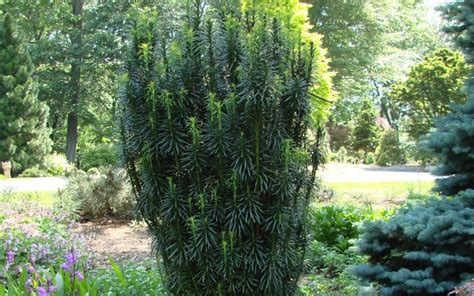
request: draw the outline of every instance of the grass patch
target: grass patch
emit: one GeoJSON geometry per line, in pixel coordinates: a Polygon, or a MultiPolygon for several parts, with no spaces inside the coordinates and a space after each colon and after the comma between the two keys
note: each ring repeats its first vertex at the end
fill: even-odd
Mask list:
{"type": "Polygon", "coordinates": [[[398,194],[405,194],[410,191],[413,191],[423,193],[428,193],[432,189],[434,185],[434,181],[425,181],[421,182],[414,181],[410,182],[358,182],[336,183],[328,183],[327,185],[334,190],[338,192],[350,191],[371,192],[375,191],[379,193],[398,194]]]}
{"type": "Polygon", "coordinates": [[[47,207],[51,207],[54,203],[56,199],[55,192],[46,191],[36,192],[10,192],[0,192],[0,202],[15,203],[20,203],[24,201],[35,202],[43,206],[47,207]]]}
{"type": "Polygon", "coordinates": [[[407,199],[409,195],[417,194],[418,195],[428,195],[435,184],[433,181],[424,181],[420,182],[414,181],[409,182],[360,182],[326,183],[326,185],[333,190],[336,200],[343,203],[369,203],[378,206],[402,205],[407,199]]]}

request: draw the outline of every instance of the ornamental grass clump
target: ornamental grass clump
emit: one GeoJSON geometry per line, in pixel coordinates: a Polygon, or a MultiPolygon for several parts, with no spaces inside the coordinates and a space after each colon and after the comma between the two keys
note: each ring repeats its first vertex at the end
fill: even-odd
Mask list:
{"type": "Polygon", "coordinates": [[[121,118],[123,158],[138,200],[138,207],[154,239],[154,250],[161,256],[167,290],[173,295],[291,295],[295,293],[306,247],[305,223],[307,208],[315,183],[315,173],[324,158],[321,152],[323,133],[318,127],[316,88],[316,61],[317,47],[313,42],[306,42],[283,22],[260,11],[241,11],[240,7],[216,6],[198,1],[187,4],[182,20],[178,24],[156,25],[156,18],[143,18],[136,23],[127,61],[121,94],[121,118]]]}

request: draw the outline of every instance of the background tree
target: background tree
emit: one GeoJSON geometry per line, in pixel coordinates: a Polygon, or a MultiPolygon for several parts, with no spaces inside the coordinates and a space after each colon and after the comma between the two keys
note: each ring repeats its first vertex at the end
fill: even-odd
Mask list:
{"type": "Polygon", "coordinates": [[[354,130],[353,135],[353,140],[352,147],[355,151],[359,150],[363,150],[366,154],[369,152],[374,152],[377,146],[379,138],[380,132],[380,127],[376,124],[376,120],[378,116],[377,110],[372,102],[368,98],[362,102],[362,108],[361,112],[357,116],[354,130]]]}
{"type": "MultiPolygon", "coordinates": [[[[376,11],[372,9],[370,1],[359,0],[337,1],[321,0],[323,1],[306,1],[312,5],[309,11],[310,21],[314,26],[314,30],[323,35],[323,45],[328,51],[331,69],[335,72],[334,82],[337,90],[342,91],[343,83],[344,79],[358,79],[364,74],[364,70],[368,68],[374,61],[382,48],[383,31],[381,30],[379,21],[377,18],[376,11]]],[[[346,92],[341,95],[346,97],[346,92]]],[[[353,92],[360,91],[354,89],[353,92]]]]}
{"type": "MultiPolygon", "coordinates": [[[[365,224],[361,239],[357,245],[362,254],[369,255],[369,264],[359,265],[354,272],[363,279],[375,282],[381,286],[381,295],[444,295],[464,282],[472,279],[474,268],[472,256],[474,252],[474,235],[472,231],[474,218],[474,152],[474,87],[471,71],[467,87],[469,99],[465,104],[454,108],[454,112],[436,123],[437,130],[430,135],[429,146],[440,159],[439,173],[449,177],[437,180],[437,190],[444,194],[455,195],[451,197],[435,197],[419,204],[411,205],[398,211],[396,215],[386,221],[376,221],[365,224]]],[[[444,12],[448,19],[447,31],[454,34],[454,38],[465,53],[470,64],[474,62],[474,33],[470,29],[473,25],[474,8],[472,0],[454,1],[445,7],[444,12]]]]}
{"type": "Polygon", "coordinates": [[[404,150],[401,146],[398,131],[390,129],[383,132],[380,138],[380,141],[375,153],[376,163],[383,166],[398,165],[406,163],[406,154],[404,150]]]}
{"type": "MultiPolygon", "coordinates": [[[[77,113],[77,154],[76,164],[81,164],[82,160],[89,159],[100,150],[100,154],[108,149],[108,159],[114,158],[115,153],[114,142],[114,119],[116,107],[116,95],[118,84],[116,77],[121,63],[121,58],[126,42],[130,20],[135,15],[156,7],[160,9],[173,5],[173,1],[142,1],[136,2],[124,0],[104,1],[95,1],[83,0],[82,18],[74,17],[71,1],[54,2],[37,0],[21,0],[15,1],[5,0],[1,8],[15,17],[23,34],[28,37],[28,47],[36,68],[35,76],[39,79],[38,98],[50,106],[50,117],[47,125],[52,129],[53,149],[57,152],[65,153],[69,113],[74,118],[77,113]],[[81,34],[81,44],[74,44],[74,36],[78,37],[77,32],[81,34]],[[82,20],[82,26],[79,31],[78,19],[82,20]],[[77,104],[73,102],[72,97],[79,100],[77,104]],[[71,83],[74,75],[74,88],[71,83]],[[79,76],[77,69],[81,70],[79,76]]],[[[71,142],[76,136],[71,134],[71,142]]],[[[75,129],[70,125],[72,134],[75,129]]]]}
{"type": "Polygon", "coordinates": [[[48,115],[48,107],[37,99],[37,83],[32,76],[34,68],[26,47],[18,33],[12,17],[8,14],[0,17],[0,66],[0,160],[10,160],[13,164],[13,173],[18,173],[28,167],[35,165],[41,165],[45,157],[51,150],[51,142],[49,138],[50,130],[46,126],[48,115]]]}
{"type": "Polygon", "coordinates": [[[388,94],[391,84],[404,79],[410,67],[421,59],[423,55],[445,44],[435,23],[428,22],[434,13],[429,1],[376,0],[372,1],[352,0],[347,1],[337,0],[333,1],[325,0],[307,0],[313,6],[310,10],[310,19],[315,31],[319,32],[324,36],[322,45],[328,50],[331,70],[335,72],[334,81],[334,87],[340,98],[335,105],[331,117],[332,122],[336,125],[346,125],[352,121],[353,115],[361,111],[362,101],[367,98],[371,99],[393,128],[397,128],[398,116],[391,103],[388,99],[388,94]]]}
{"type": "Polygon", "coordinates": [[[451,104],[456,103],[464,103],[466,100],[466,94],[462,89],[470,68],[464,61],[463,54],[446,48],[442,48],[425,57],[423,61],[415,66],[411,69],[407,79],[403,82],[393,85],[390,97],[400,110],[401,115],[406,117],[406,129],[409,135],[417,141],[421,135],[426,134],[434,126],[433,119],[449,113],[451,104]]]}
{"type": "Polygon", "coordinates": [[[82,48],[83,44],[82,38],[83,20],[83,0],[71,0],[72,7],[73,27],[70,39],[72,47],[70,79],[70,97],[71,109],[68,115],[67,120],[66,143],[66,157],[69,162],[75,163],[78,138],[78,122],[79,104],[81,96],[81,73],[83,50],[82,48]]]}
{"type": "Polygon", "coordinates": [[[139,207],[153,234],[155,248],[162,256],[167,287],[172,294],[275,295],[294,295],[301,270],[306,244],[305,222],[306,210],[314,185],[315,172],[322,160],[321,153],[322,133],[307,134],[321,125],[327,108],[314,108],[324,104],[319,96],[312,92],[318,87],[317,44],[303,41],[301,28],[291,23],[293,13],[273,13],[289,4],[282,1],[270,10],[255,2],[243,7],[221,2],[212,6],[200,1],[186,1],[184,19],[177,26],[166,23],[180,13],[150,18],[142,15],[135,27],[121,92],[123,115],[122,122],[123,154],[131,180],[138,197],[139,207]]]}

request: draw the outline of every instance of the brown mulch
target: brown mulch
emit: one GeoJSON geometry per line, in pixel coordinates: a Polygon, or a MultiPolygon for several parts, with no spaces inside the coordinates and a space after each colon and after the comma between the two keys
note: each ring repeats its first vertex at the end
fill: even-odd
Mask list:
{"type": "Polygon", "coordinates": [[[147,259],[152,259],[151,246],[151,240],[148,235],[145,226],[141,225],[131,225],[130,222],[107,220],[107,221],[79,223],[75,231],[78,234],[82,235],[87,249],[91,251],[98,262],[96,264],[101,265],[107,263],[109,257],[117,262],[122,261],[131,261],[138,262],[147,259]]]}

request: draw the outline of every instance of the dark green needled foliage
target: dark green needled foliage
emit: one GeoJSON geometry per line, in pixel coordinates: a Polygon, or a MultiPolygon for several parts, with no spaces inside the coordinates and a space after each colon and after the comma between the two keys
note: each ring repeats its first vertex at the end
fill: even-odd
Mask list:
{"type": "Polygon", "coordinates": [[[18,34],[13,18],[9,14],[0,16],[0,161],[12,161],[12,170],[15,175],[29,167],[37,165],[42,165],[45,157],[51,150],[50,129],[46,127],[49,108],[37,99],[37,83],[32,76],[34,67],[26,47],[18,34]]]}
{"type": "MultiPolygon", "coordinates": [[[[448,177],[437,180],[437,190],[452,197],[433,198],[423,203],[402,209],[391,220],[370,222],[364,225],[363,234],[357,245],[361,252],[369,256],[369,264],[359,266],[355,268],[355,273],[362,279],[377,283],[381,289],[381,295],[446,295],[451,290],[474,277],[474,124],[474,87],[472,77],[467,84],[468,102],[461,106],[454,107],[453,112],[436,123],[437,130],[431,134],[428,145],[441,161],[438,173],[448,177]]],[[[444,12],[449,21],[447,31],[453,33],[458,44],[464,51],[469,62],[473,63],[474,33],[472,29],[474,22],[474,0],[456,1],[445,7],[444,12]]]]}
{"type": "Polygon", "coordinates": [[[316,70],[313,44],[298,42],[288,36],[289,31],[277,20],[255,11],[241,13],[239,5],[213,5],[199,1],[189,1],[184,8],[183,17],[176,23],[176,16],[144,17],[136,22],[121,91],[123,157],[138,200],[138,206],[153,236],[155,250],[161,257],[168,291],[173,295],[293,295],[296,290],[306,246],[305,217],[315,181],[315,173],[323,159],[321,147],[323,132],[311,123],[310,118],[313,97],[309,94],[316,70]],[[171,19],[167,24],[159,23],[171,19]]]}

